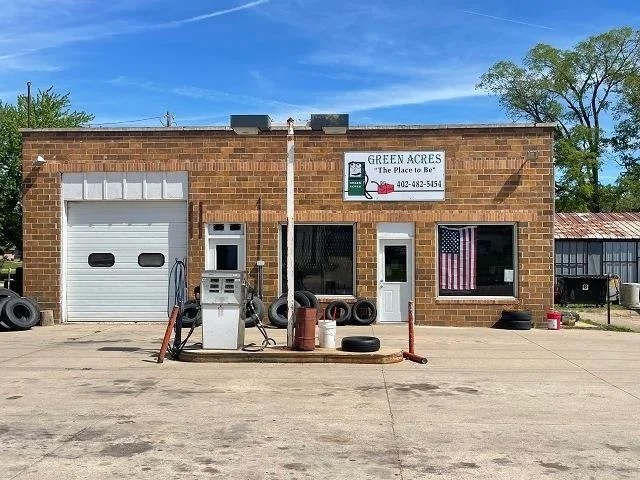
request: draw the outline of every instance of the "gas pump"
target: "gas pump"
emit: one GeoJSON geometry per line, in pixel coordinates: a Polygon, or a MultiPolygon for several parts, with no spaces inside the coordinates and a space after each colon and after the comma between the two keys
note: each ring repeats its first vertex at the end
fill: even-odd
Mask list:
{"type": "Polygon", "coordinates": [[[245,334],[244,312],[246,301],[246,272],[230,270],[208,270],[203,272],[201,284],[200,297],[202,316],[202,349],[240,349],[244,346],[245,334]]]}

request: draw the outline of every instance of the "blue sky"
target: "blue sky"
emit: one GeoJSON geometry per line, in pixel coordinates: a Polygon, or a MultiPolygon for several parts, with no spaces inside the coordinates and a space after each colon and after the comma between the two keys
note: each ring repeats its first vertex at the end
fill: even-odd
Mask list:
{"type": "MultiPolygon", "coordinates": [[[[349,112],[352,124],[396,124],[489,123],[509,121],[493,98],[475,89],[479,76],[495,62],[504,59],[519,61],[529,48],[542,41],[566,49],[587,36],[625,25],[640,26],[640,7],[637,0],[609,2],[583,0],[520,2],[456,0],[452,1],[324,0],[196,0],[179,2],[163,0],[0,0],[0,100],[12,102],[30,80],[34,90],[53,85],[56,91],[70,92],[74,107],[95,114],[95,123],[117,126],[160,126],[160,116],[171,110],[177,125],[227,125],[229,114],[266,113],[279,123],[291,116],[304,122],[313,112],[349,112]]],[[[616,177],[615,168],[609,164],[604,175],[616,177]]]]}

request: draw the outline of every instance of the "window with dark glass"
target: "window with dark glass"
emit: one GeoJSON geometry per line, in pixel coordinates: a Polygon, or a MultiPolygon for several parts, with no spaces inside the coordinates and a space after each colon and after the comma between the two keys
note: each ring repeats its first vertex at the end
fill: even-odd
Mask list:
{"type": "Polygon", "coordinates": [[[514,296],[515,262],[514,225],[440,225],[438,229],[438,283],[440,296],[514,296]]]}
{"type": "Polygon", "coordinates": [[[215,246],[216,252],[216,268],[219,270],[238,270],[238,245],[227,245],[221,244],[215,246]]]}
{"type": "Polygon", "coordinates": [[[138,265],[142,267],[162,267],[165,262],[165,256],[161,253],[143,253],[138,256],[138,265]]]}
{"type": "MultiPolygon", "coordinates": [[[[294,277],[295,290],[308,290],[318,295],[354,295],[354,225],[295,225],[294,250],[295,254],[294,261],[295,266],[294,277]]],[[[287,278],[286,265],[287,261],[286,230],[286,224],[281,228],[282,261],[281,266],[283,291],[287,291],[287,278]]]]}
{"type": "Polygon", "coordinates": [[[115,263],[115,256],[111,253],[91,253],[88,257],[88,264],[92,267],[112,267],[115,263]]]}

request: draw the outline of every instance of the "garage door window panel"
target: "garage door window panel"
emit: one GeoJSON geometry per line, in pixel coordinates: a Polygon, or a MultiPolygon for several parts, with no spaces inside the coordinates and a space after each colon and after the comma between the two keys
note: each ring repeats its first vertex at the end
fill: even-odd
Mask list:
{"type": "MultiPolygon", "coordinates": [[[[354,225],[322,225],[300,224],[295,226],[294,257],[295,268],[294,277],[295,290],[309,290],[317,295],[334,296],[353,296],[355,291],[354,258],[354,249],[355,229],[354,225]]],[[[281,267],[282,291],[287,291],[287,277],[286,266],[287,262],[286,225],[281,226],[281,246],[282,258],[281,267]]]]}
{"type": "Polygon", "coordinates": [[[111,253],[91,253],[88,257],[88,262],[89,266],[94,267],[105,268],[112,267],[115,263],[115,256],[111,253]]]}
{"type": "Polygon", "coordinates": [[[438,225],[438,283],[440,296],[491,297],[515,297],[516,256],[515,225],[438,225]]]}
{"type": "Polygon", "coordinates": [[[153,267],[155,268],[164,266],[165,262],[165,256],[161,253],[143,253],[138,256],[138,265],[142,267],[153,267]]]}

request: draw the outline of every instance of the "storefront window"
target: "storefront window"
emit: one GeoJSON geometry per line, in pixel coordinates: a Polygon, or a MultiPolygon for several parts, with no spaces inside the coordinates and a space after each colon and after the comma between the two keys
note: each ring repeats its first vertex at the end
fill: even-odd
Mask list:
{"type": "Polygon", "coordinates": [[[515,246],[513,225],[439,225],[438,230],[438,283],[440,296],[477,296],[482,297],[505,296],[515,296],[515,246]]]}
{"type": "MultiPolygon", "coordinates": [[[[354,225],[295,225],[295,237],[294,244],[295,258],[295,290],[308,290],[318,295],[354,295],[354,225]]],[[[287,260],[286,235],[286,224],[281,228],[282,262],[282,291],[287,292],[286,264],[287,260]]]]}

